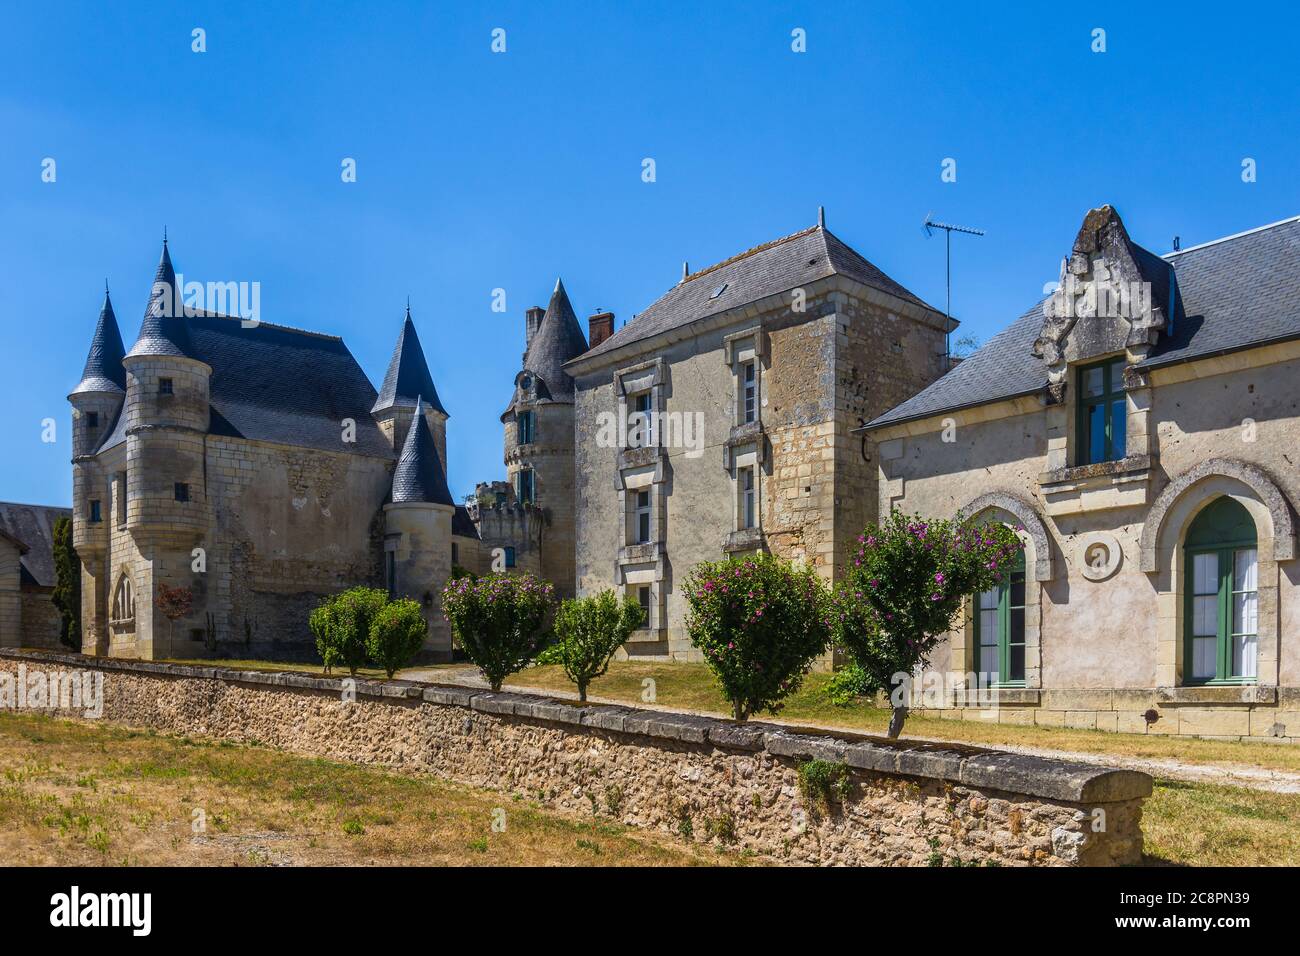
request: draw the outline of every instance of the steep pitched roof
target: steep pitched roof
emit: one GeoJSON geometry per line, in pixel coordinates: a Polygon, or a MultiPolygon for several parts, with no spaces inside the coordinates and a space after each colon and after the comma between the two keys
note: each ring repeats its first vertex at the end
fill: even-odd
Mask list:
{"type": "Polygon", "coordinates": [[[934,312],[933,308],[886,275],[823,226],[818,225],[753,248],[710,267],[688,275],[633,320],[586,354],[598,355],[760,299],[839,274],[934,312]]]}
{"type": "MultiPolygon", "coordinates": [[[[211,409],[210,433],[295,446],[393,459],[393,450],[369,412],[375,401],[375,390],[344,342],[338,337],[279,326],[264,321],[247,328],[239,318],[204,314],[186,319],[189,346],[186,354],[209,365],[213,369],[208,389],[211,409]],[[355,423],[355,442],[343,442],[345,418],[355,423]]],[[[99,450],[109,449],[125,440],[125,415],[121,415],[99,450]]]]}
{"type": "Polygon", "coordinates": [[[565,362],[587,351],[587,342],[562,282],[558,277],[544,316],[528,347],[524,363],[525,368],[540,380],[539,395],[554,401],[572,401],[574,392],[574,380],[563,368],[565,362]]]}
{"type": "Polygon", "coordinates": [[[125,371],[122,361],[124,354],[124,346],[109,294],[106,287],[104,300],[80,381],[70,394],[78,394],[125,391],[125,371]]]}
{"type": "MultiPolygon", "coordinates": [[[[1139,367],[1152,368],[1300,337],[1300,216],[1160,257],[1142,250],[1149,257],[1174,268],[1176,305],[1171,324],[1139,367]]],[[[1045,298],[936,383],[867,424],[869,429],[1038,392],[1046,383],[1046,366],[1031,351],[1042,327],[1045,298]]]]}
{"type": "Polygon", "coordinates": [[[375,413],[397,406],[413,406],[421,395],[429,407],[447,416],[439,399],[408,307],[378,398],[371,411],[375,413]]]}
{"type": "Polygon", "coordinates": [[[18,542],[28,549],[21,556],[22,582],[52,588],[56,581],[53,554],[53,525],[60,517],[72,517],[71,509],[59,507],[0,502],[0,534],[18,542]]]}
{"type": "Polygon", "coordinates": [[[407,435],[393,476],[392,499],[394,503],[432,503],[454,506],[448,486],[445,472],[425,416],[422,398],[417,396],[415,415],[407,435]]]}
{"type": "Polygon", "coordinates": [[[148,304],[137,340],[127,355],[132,357],[151,355],[181,357],[186,356],[189,343],[181,293],[176,284],[176,277],[170,256],[166,239],[164,239],[162,253],[156,272],[148,304]]]}

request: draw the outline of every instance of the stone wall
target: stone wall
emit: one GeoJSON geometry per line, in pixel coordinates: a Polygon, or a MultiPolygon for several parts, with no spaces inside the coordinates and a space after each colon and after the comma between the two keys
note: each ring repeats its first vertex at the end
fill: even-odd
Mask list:
{"type": "Polygon", "coordinates": [[[758,723],[740,724],[718,719],[404,681],[355,683],[355,700],[344,700],[343,680],[293,673],[243,671],[0,649],[0,671],[92,667],[104,672],[104,719],[168,733],[214,737],[340,760],[389,766],[400,771],[426,773],[535,800],[550,809],[648,827],[699,842],[719,842],[782,862],[805,864],[908,865],[1109,865],[1141,862],[1141,802],[1151,793],[1152,779],[1144,774],[971,748],[889,742],[862,736],[837,737],[758,723]],[[821,809],[800,794],[798,765],[813,759],[845,764],[850,788],[821,809]]]}
{"type": "Polygon", "coordinates": [[[24,583],[21,589],[21,646],[28,648],[48,648],[57,650],[62,648],[59,637],[61,626],[61,616],[52,599],[53,588],[24,583]]]}

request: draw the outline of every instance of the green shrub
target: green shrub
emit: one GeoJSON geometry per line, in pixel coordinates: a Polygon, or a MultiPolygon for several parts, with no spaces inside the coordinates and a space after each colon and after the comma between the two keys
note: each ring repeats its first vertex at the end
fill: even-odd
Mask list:
{"type": "Polygon", "coordinates": [[[832,704],[841,707],[849,706],[862,698],[872,698],[883,687],[854,661],[836,670],[826,685],[826,693],[832,704]]]}
{"type": "Polygon", "coordinates": [[[700,564],[693,569],[684,586],[689,608],[687,627],[693,644],[698,647],[732,705],[734,718],[741,721],[762,710],[777,713],[784,698],[797,689],[810,665],[829,646],[830,626],[825,587],[811,568],[796,569],[789,563],[765,554],[700,564]]]}
{"type": "Polygon", "coordinates": [[[836,641],[851,654],[855,663],[879,686],[892,688],[889,737],[898,737],[907,714],[906,679],[927,663],[932,649],[953,624],[966,597],[992,587],[1009,570],[1020,543],[1015,533],[1004,525],[963,523],[926,519],[893,511],[881,525],[868,527],[859,538],[859,546],[845,580],[836,587],[832,603],[836,641]]]}
{"type": "Polygon", "coordinates": [[[396,670],[407,665],[422,646],[428,630],[419,602],[408,599],[399,599],[387,603],[373,617],[367,638],[366,647],[369,658],[386,672],[391,680],[396,670]]]}
{"type": "Polygon", "coordinates": [[[821,760],[808,760],[798,765],[798,785],[801,796],[808,810],[815,816],[829,815],[834,805],[849,796],[851,788],[847,764],[821,760]]]}
{"type": "Polygon", "coordinates": [[[60,643],[75,651],[81,651],[80,618],[81,571],[78,555],[72,543],[72,519],[65,517],[55,520],[53,528],[53,554],[56,576],[56,581],[51,597],[52,602],[60,614],[60,643]]]}
{"type": "Polygon", "coordinates": [[[368,662],[367,642],[373,620],[388,601],[387,593],[383,590],[361,587],[354,587],[333,597],[335,640],[339,663],[347,667],[352,676],[368,662]]]}
{"type": "Polygon", "coordinates": [[[342,660],[339,644],[340,632],[337,625],[334,597],[324,599],[309,615],[309,628],[315,639],[315,645],[324,665],[325,673],[330,673],[342,660]]]}
{"type": "Polygon", "coordinates": [[[588,686],[592,680],[605,674],[611,658],[643,620],[645,612],[638,602],[627,596],[620,602],[611,589],[597,595],[564,601],[557,612],[553,629],[557,639],[543,652],[562,666],[568,678],[577,685],[580,701],[586,701],[588,686]]]}
{"type": "Polygon", "coordinates": [[[516,575],[494,573],[478,579],[466,577],[449,580],[443,589],[443,609],[454,636],[469,659],[478,666],[494,692],[499,690],[505,678],[527,666],[545,644],[547,635],[544,625],[553,604],[553,586],[528,574],[516,575]]]}

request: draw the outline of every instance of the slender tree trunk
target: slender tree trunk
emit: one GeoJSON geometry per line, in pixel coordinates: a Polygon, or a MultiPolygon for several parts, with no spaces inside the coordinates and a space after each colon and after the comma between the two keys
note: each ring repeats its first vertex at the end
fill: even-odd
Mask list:
{"type": "Polygon", "coordinates": [[[900,736],[903,725],[908,713],[908,708],[903,705],[896,705],[893,708],[887,734],[888,738],[893,739],[900,736]]]}
{"type": "Polygon", "coordinates": [[[733,719],[740,721],[745,721],[747,718],[742,708],[742,704],[738,701],[733,703],[733,719]]]}
{"type": "Polygon", "coordinates": [[[587,684],[584,682],[578,684],[579,701],[583,703],[587,702],[587,684]]]}

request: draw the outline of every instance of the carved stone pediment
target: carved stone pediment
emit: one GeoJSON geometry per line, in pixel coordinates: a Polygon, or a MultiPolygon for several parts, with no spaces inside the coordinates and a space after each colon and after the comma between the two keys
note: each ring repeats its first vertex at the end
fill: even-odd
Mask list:
{"type": "Polygon", "coordinates": [[[1075,240],[1070,256],[1062,261],[1058,286],[1045,304],[1043,325],[1032,352],[1047,364],[1049,390],[1063,385],[1069,364],[1125,350],[1145,355],[1167,325],[1168,306],[1173,280],[1172,270],[1162,259],[1132,243],[1116,210],[1106,205],[1088,212],[1075,240]]]}

